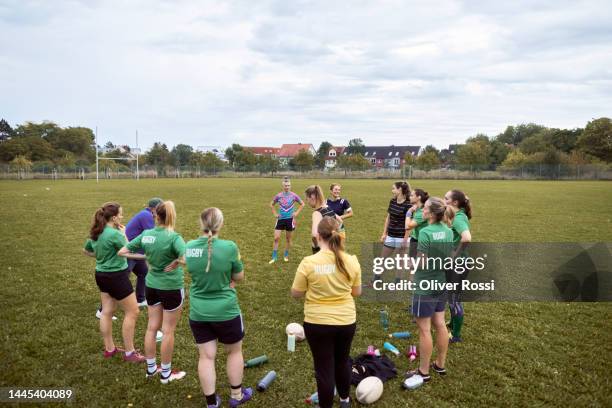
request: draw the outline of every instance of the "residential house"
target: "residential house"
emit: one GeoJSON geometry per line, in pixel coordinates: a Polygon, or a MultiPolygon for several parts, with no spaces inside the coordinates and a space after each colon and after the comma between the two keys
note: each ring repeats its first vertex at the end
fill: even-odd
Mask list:
{"type": "Polygon", "coordinates": [[[393,145],[389,146],[366,146],[366,150],[364,156],[375,168],[382,168],[399,169],[403,167],[405,163],[404,157],[408,153],[415,157],[419,155],[421,150],[421,146],[396,146],[393,145]]]}
{"type": "Polygon", "coordinates": [[[277,158],[280,150],[280,148],[270,147],[249,147],[245,146],[244,149],[250,151],[256,155],[254,156],[268,156],[272,158],[277,158]]]}
{"type": "Polygon", "coordinates": [[[346,147],[342,146],[333,146],[328,152],[328,153],[325,159],[325,169],[332,169],[336,167],[338,158],[342,155],[345,154],[346,147]]]}
{"type": "Polygon", "coordinates": [[[198,146],[197,148],[196,146],[196,151],[204,153],[211,153],[215,154],[216,157],[225,162],[229,162],[225,156],[225,150],[223,147],[219,146],[198,146]]]}
{"type": "Polygon", "coordinates": [[[287,166],[290,160],[296,156],[299,152],[304,150],[308,152],[314,156],[316,155],[316,150],[312,144],[305,144],[299,143],[297,144],[283,144],[280,149],[278,153],[278,158],[282,166],[287,166]]]}

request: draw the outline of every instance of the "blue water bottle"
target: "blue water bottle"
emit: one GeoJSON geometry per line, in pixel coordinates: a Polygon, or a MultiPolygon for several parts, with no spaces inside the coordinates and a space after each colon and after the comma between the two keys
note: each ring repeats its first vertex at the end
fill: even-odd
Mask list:
{"type": "Polygon", "coordinates": [[[275,371],[269,371],[259,382],[257,386],[257,390],[261,392],[265,391],[271,384],[276,378],[276,376],[277,376],[275,371]]]}

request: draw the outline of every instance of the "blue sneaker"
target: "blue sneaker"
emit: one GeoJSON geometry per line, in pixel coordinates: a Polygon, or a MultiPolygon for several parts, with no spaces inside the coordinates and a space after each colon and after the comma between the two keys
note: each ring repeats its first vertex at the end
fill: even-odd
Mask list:
{"type": "Polygon", "coordinates": [[[221,406],[221,399],[219,395],[217,395],[216,398],[216,403],[213,405],[208,404],[207,407],[208,408],[220,408],[221,406]]]}
{"type": "Polygon", "coordinates": [[[229,404],[230,408],[234,408],[251,400],[253,392],[252,388],[244,388],[243,386],[242,390],[243,396],[241,400],[239,400],[232,398],[229,399],[229,404]]]}

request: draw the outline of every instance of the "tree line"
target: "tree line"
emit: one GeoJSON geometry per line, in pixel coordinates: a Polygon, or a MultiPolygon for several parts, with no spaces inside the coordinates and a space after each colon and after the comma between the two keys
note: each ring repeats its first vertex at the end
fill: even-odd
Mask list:
{"type": "MultiPolygon", "coordinates": [[[[428,170],[443,167],[478,170],[509,169],[532,165],[577,165],[612,162],[612,123],[609,118],[603,117],[588,122],[584,128],[568,129],[557,129],[531,123],[509,126],[500,134],[490,137],[484,134],[477,134],[453,150],[447,149],[439,150],[432,145],[427,145],[419,156],[413,157],[409,152],[404,158],[406,164],[419,169],[428,170]]],[[[52,122],[27,122],[14,128],[3,118],[0,122],[0,162],[35,171],[44,168],[91,168],[95,163],[95,138],[92,130],[85,127],[71,127],[63,128],[52,122]]],[[[224,151],[227,162],[223,161],[214,152],[201,152],[186,144],[178,144],[169,149],[165,143],[156,142],[150,149],[139,157],[141,164],[153,166],[158,169],[191,166],[207,172],[221,171],[228,168],[237,171],[258,171],[264,173],[273,173],[285,168],[278,158],[256,155],[248,149],[238,144],[233,144],[224,151]]],[[[286,164],[289,169],[297,171],[306,171],[325,168],[325,161],[333,144],[326,141],[321,143],[314,156],[302,150],[286,164]]],[[[361,139],[352,139],[347,143],[346,154],[337,157],[337,167],[346,170],[366,170],[372,167],[370,161],[365,158],[365,145],[361,139]]],[[[129,158],[134,156],[128,146],[115,146],[109,142],[104,145],[102,157],[111,158],[121,157],[129,158]]],[[[128,169],[135,164],[128,161],[104,160],[102,167],[114,169],[128,169]]]]}

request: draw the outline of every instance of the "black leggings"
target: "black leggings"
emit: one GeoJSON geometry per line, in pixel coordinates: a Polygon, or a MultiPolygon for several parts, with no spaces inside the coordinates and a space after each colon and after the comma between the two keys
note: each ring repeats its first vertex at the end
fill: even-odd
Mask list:
{"type": "Polygon", "coordinates": [[[333,406],[334,386],[336,387],[340,398],[348,398],[350,390],[351,375],[350,356],[351,343],[356,329],[356,323],[348,325],[323,325],[304,322],[304,327],[306,338],[310,347],[314,362],[315,372],[320,408],[329,408],[333,406]]]}

